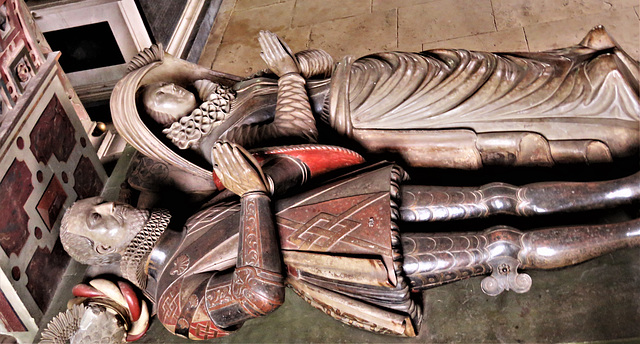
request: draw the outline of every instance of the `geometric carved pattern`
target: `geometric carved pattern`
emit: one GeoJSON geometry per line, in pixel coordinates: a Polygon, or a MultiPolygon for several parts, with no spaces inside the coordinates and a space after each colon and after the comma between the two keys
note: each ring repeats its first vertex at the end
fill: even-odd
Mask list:
{"type": "Polygon", "coordinates": [[[340,215],[336,216],[326,213],[319,213],[306,223],[304,228],[292,235],[288,239],[302,250],[306,250],[313,246],[322,249],[327,249],[339,239],[346,236],[359,226],[359,223],[348,219],[341,219],[340,215]]]}
{"type": "Polygon", "coordinates": [[[175,326],[181,311],[181,302],[180,295],[182,283],[182,278],[178,278],[170,287],[165,290],[159,300],[158,315],[160,322],[166,326],[175,326]]]}
{"type": "Polygon", "coordinates": [[[197,338],[201,340],[206,340],[226,336],[230,333],[217,328],[211,321],[201,321],[199,322],[195,322],[190,324],[189,335],[190,333],[190,338],[197,338]]]}
{"type": "Polygon", "coordinates": [[[19,255],[21,250],[29,236],[28,227],[29,216],[25,210],[24,206],[34,188],[31,183],[32,175],[29,169],[25,163],[15,159],[0,183],[0,194],[2,198],[0,209],[0,245],[8,257],[12,253],[19,255]]]}
{"type": "Polygon", "coordinates": [[[62,162],[66,162],[72,152],[75,145],[75,130],[59,100],[56,95],[54,95],[31,132],[30,136],[31,142],[31,150],[37,161],[46,164],[52,155],[55,155],[58,161],[62,162]]]}
{"type": "Polygon", "coordinates": [[[77,193],[77,199],[82,199],[100,194],[104,186],[93,164],[89,158],[82,156],[74,172],[75,183],[73,187],[75,192],[77,193]]]}
{"type": "Polygon", "coordinates": [[[55,291],[61,280],[70,258],[64,250],[59,240],[57,240],[51,253],[47,247],[42,248],[38,247],[35,252],[26,270],[28,278],[27,288],[38,306],[43,312],[48,308],[55,291]]]}
{"type": "Polygon", "coordinates": [[[294,207],[281,211],[276,215],[281,241],[281,247],[286,250],[299,250],[317,252],[329,252],[351,254],[365,254],[390,255],[390,216],[389,195],[387,191],[369,194],[339,198],[322,202],[294,207]]]}
{"type": "Polygon", "coordinates": [[[58,217],[63,205],[67,198],[67,195],[57,177],[54,175],[38,204],[37,209],[50,232],[53,225],[58,217]]]}
{"type": "Polygon", "coordinates": [[[214,287],[207,288],[206,293],[206,301],[207,309],[206,309],[208,313],[228,306],[233,304],[235,300],[232,291],[232,287],[230,282],[226,284],[218,285],[214,287]]]}
{"type": "Polygon", "coordinates": [[[76,198],[74,188],[86,196],[90,191],[99,194],[103,184],[104,174],[97,163],[95,168],[86,167],[94,160],[92,147],[88,145],[83,146],[76,140],[79,134],[86,140],[82,127],[73,112],[65,113],[69,103],[64,92],[60,87],[60,80],[54,72],[55,61],[49,60],[46,69],[54,78],[50,87],[46,89],[32,112],[25,113],[20,117],[10,118],[16,125],[2,137],[15,140],[0,161],[0,193],[0,245],[4,250],[0,254],[8,259],[2,269],[15,273],[12,286],[20,297],[15,303],[17,312],[27,328],[36,327],[25,321],[28,314],[38,322],[49,306],[70,259],[57,239],[57,226],[66,206],[76,198]],[[90,179],[89,186],[75,185],[90,179]]]}

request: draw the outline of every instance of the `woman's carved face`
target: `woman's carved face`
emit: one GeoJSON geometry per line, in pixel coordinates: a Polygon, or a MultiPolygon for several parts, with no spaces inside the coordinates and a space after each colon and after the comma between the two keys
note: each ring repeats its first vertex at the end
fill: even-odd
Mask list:
{"type": "Polygon", "coordinates": [[[149,114],[162,124],[166,121],[170,121],[169,123],[176,121],[181,117],[187,115],[198,106],[195,95],[191,92],[180,86],[172,83],[155,83],[147,86],[144,91],[142,100],[149,114]],[[159,120],[154,117],[160,114],[170,118],[163,118],[159,120]]]}

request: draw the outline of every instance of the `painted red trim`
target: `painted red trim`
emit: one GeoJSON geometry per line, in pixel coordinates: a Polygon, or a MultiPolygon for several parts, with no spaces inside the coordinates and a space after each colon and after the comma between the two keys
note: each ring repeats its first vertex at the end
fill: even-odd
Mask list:
{"type": "Polygon", "coordinates": [[[141,313],[141,309],[139,301],[135,291],[128,283],[122,281],[118,281],[117,283],[121,292],[127,303],[131,316],[133,323],[139,319],[141,313]]]}
{"type": "Polygon", "coordinates": [[[148,331],[149,325],[148,323],[144,331],[141,333],[137,335],[127,335],[126,340],[127,342],[131,342],[136,341],[143,337],[146,333],[148,331]]]}
{"type": "MultiPolygon", "coordinates": [[[[260,163],[271,156],[280,155],[288,155],[300,159],[309,167],[312,178],[331,171],[339,169],[364,163],[364,159],[360,154],[345,148],[337,146],[307,144],[309,145],[301,145],[274,147],[269,147],[251,151],[256,160],[260,163]]],[[[217,176],[213,173],[214,184],[222,191],[224,187],[217,176]]]]}
{"type": "Polygon", "coordinates": [[[77,297],[106,297],[106,295],[101,292],[93,287],[85,284],[79,284],[75,286],[74,286],[72,290],[72,294],[77,297]]]}

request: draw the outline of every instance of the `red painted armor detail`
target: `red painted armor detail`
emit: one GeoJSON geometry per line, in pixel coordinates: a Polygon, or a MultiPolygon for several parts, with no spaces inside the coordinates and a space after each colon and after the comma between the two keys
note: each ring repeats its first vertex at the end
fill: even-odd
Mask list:
{"type": "Polygon", "coordinates": [[[118,280],[118,286],[126,301],[131,315],[132,321],[136,321],[140,318],[141,309],[138,298],[133,288],[127,283],[118,280]]]}
{"type": "Polygon", "coordinates": [[[190,323],[189,328],[189,338],[203,340],[226,336],[231,333],[231,332],[220,329],[211,321],[207,312],[206,302],[202,298],[198,304],[190,323]]]}
{"type": "Polygon", "coordinates": [[[182,309],[180,294],[182,283],[182,279],[178,279],[168,288],[163,292],[158,304],[158,318],[163,325],[172,327],[176,325],[182,309]]]}
{"type": "Polygon", "coordinates": [[[266,315],[279,307],[282,303],[282,299],[278,298],[273,299],[269,297],[268,289],[272,289],[283,288],[282,275],[270,271],[249,266],[245,266],[236,269],[234,273],[234,282],[232,286],[232,294],[234,298],[240,302],[245,311],[255,317],[266,315]]]}
{"type": "Polygon", "coordinates": [[[256,200],[252,198],[247,199],[243,198],[244,206],[244,218],[242,222],[244,227],[242,230],[244,233],[243,239],[244,237],[243,247],[244,251],[241,258],[242,260],[237,264],[253,266],[263,266],[262,251],[262,246],[260,240],[260,235],[259,231],[260,225],[260,220],[257,214],[258,210],[257,207],[256,200]]]}
{"type": "Polygon", "coordinates": [[[231,284],[219,285],[213,288],[206,290],[206,298],[208,306],[207,311],[208,313],[215,310],[225,307],[234,303],[234,298],[231,291],[231,284]]]}
{"type": "Polygon", "coordinates": [[[364,163],[364,158],[357,153],[341,147],[324,145],[300,145],[298,146],[288,146],[267,148],[254,152],[254,156],[260,161],[271,155],[288,155],[299,159],[305,163],[309,168],[311,173],[311,178],[334,170],[364,163]]]}
{"type": "Polygon", "coordinates": [[[201,321],[199,322],[191,322],[189,330],[189,335],[190,339],[198,339],[203,340],[210,339],[227,336],[231,333],[220,329],[216,327],[214,323],[210,321],[201,321]]]}
{"type": "MultiPolygon", "coordinates": [[[[310,171],[310,175],[312,178],[331,171],[361,164],[365,162],[364,158],[356,152],[340,147],[334,146],[309,144],[305,145],[274,147],[252,150],[252,154],[257,161],[261,162],[271,156],[278,155],[287,155],[299,159],[307,165],[310,171]]],[[[213,177],[214,183],[219,190],[223,190],[224,187],[217,176],[213,172],[213,177]]]]}

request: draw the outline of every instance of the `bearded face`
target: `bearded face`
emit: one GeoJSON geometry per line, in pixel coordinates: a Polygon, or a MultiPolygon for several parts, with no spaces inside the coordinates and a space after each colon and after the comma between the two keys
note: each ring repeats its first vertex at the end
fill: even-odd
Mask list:
{"type": "Polygon", "coordinates": [[[105,201],[98,197],[77,201],[67,212],[63,219],[61,229],[61,239],[66,250],[77,260],[84,263],[78,256],[118,256],[123,254],[127,246],[133,238],[143,227],[148,217],[148,211],[138,209],[126,204],[105,201]],[[77,243],[84,241],[84,245],[77,243]],[[90,250],[94,252],[83,252],[90,250]]]}

